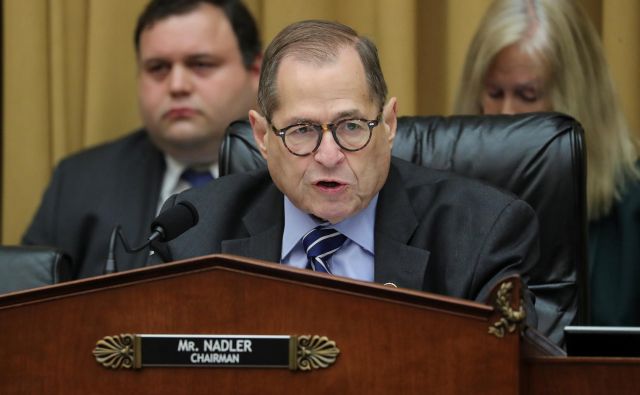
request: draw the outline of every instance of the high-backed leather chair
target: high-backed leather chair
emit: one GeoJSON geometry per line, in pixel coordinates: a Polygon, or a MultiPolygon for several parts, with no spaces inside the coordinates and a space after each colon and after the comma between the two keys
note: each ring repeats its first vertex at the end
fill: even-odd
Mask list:
{"type": "MultiPolygon", "coordinates": [[[[479,179],[520,196],[536,210],[539,219],[541,255],[539,263],[530,274],[529,286],[536,297],[535,306],[539,322],[538,329],[559,345],[563,343],[563,327],[571,323],[585,322],[588,316],[586,278],[586,176],[582,129],[579,123],[569,116],[555,113],[537,113],[508,116],[430,116],[400,117],[392,154],[419,165],[448,170],[473,178],[479,179]]],[[[229,126],[220,151],[220,174],[224,175],[251,170],[266,165],[256,148],[248,121],[237,121],[229,126]]]]}
{"type": "Polygon", "coordinates": [[[69,255],[55,248],[39,246],[0,246],[0,294],[55,284],[59,282],[70,280],[73,271],[71,259],[69,255]]]}

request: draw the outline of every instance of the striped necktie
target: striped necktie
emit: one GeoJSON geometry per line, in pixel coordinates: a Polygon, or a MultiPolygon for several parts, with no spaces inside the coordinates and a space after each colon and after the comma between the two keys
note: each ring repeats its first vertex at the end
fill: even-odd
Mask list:
{"type": "Polygon", "coordinates": [[[343,244],[346,240],[346,237],[336,230],[328,226],[328,224],[323,224],[313,229],[303,236],[302,240],[304,248],[308,258],[309,262],[307,267],[319,272],[331,273],[329,261],[332,256],[343,244]]]}

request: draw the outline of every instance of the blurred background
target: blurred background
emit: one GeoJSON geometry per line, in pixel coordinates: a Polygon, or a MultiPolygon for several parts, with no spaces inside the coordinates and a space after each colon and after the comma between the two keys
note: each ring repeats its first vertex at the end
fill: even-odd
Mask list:
{"type": "MultiPolygon", "coordinates": [[[[120,136],[140,126],[136,92],[136,69],[133,35],[136,18],[148,0],[4,0],[2,4],[2,120],[1,151],[2,181],[1,244],[17,244],[38,205],[56,162],[70,153],[120,136]]],[[[377,43],[390,95],[398,97],[400,115],[450,114],[466,51],[480,19],[492,0],[244,0],[258,21],[264,48],[283,26],[295,21],[313,18],[336,20],[351,26],[377,43]]],[[[577,0],[583,5],[601,36],[611,71],[632,130],[640,136],[640,0],[577,0]]]]}

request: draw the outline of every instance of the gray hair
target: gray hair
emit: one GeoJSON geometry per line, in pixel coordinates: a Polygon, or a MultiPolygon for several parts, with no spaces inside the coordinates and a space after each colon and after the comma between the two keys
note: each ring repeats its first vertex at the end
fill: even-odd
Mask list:
{"type": "Polygon", "coordinates": [[[308,20],[289,25],[278,34],[269,45],[265,52],[260,77],[258,92],[258,104],[264,116],[269,120],[279,105],[276,79],[279,66],[283,59],[288,56],[294,56],[298,59],[319,64],[323,64],[336,59],[341,48],[348,47],[354,47],[359,55],[364,68],[371,99],[382,109],[387,95],[387,88],[381,68],[375,43],[364,37],[360,37],[356,31],[345,25],[335,22],[316,20],[308,20]]]}

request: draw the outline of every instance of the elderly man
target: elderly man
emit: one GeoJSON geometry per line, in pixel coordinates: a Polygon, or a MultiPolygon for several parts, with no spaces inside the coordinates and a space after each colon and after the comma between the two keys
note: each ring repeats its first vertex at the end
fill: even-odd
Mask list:
{"type": "Polygon", "coordinates": [[[374,45],[347,26],[323,21],[306,21],[291,25],[276,36],[266,51],[260,79],[258,102],[261,112],[250,111],[249,116],[257,144],[268,165],[269,169],[222,178],[202,189],[189,191],[168,199],[165,209],[187,200],[200,212],[200,222],[182,236],[168,243],[166,252],[172,260],[220,252],[262,259],[366,281],[373,281],[471,299],[484,300],[494,283],[506,274],[525,273],[538,260],[537,224],[533,210],[523,201],[477,182],[391,158],[391,149],[396,130],[397,98],[386,100],[387,90],[374,45]]]}
{"type": "MultiPolygon", "coordinates": [[[[260,43],[255,22],[248,11],[238,0],[152,0],[139,17],[134,37],[138,64],[138,94],[144,128],[115,141],[77,154],[63,160],[57,168],[39,209],[23,239],[24,244],[43,244],[56,246],[70,253],[76,264],[76,278],[102,274],[108,254],[110,234],[118,224],[130,244],[138,245],[149,235],[149,225],[168,196],[191,186],[197,186],[217,176],[218,149],[226,127],[233,120],[246,117],[247,111],[255,106],[261,59],[260,43]]],[[[120,271],[145,265],[149,250],[134,254],[126,254],[118,243],[116,266],[110,269],[120,271]]]]}

